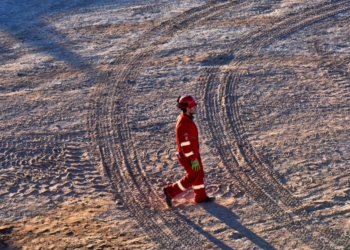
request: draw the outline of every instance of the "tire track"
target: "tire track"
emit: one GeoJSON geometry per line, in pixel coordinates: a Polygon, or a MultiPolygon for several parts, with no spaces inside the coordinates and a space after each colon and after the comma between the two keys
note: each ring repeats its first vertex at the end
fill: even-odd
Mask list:
{"type": "MultiPolygon", "coordinates": [[[[244,126],[241,120],[238,112],[239,108],[237,101],[237,88],[242,72],[235,73],[231,72],[226,75],[226,80],[224,84],[227,88],[225,92],[225,110],[227,118],[233,118],[229,120],[228,126],[233,132],[238,143],[240,149],[239,151],[248,162],[248,165],[251,166],[251,170],[259,173],[263,173],[262,179],[259,183],[265,189],[268,194],[275,193],[276,197],[276,200],[281,200],[288,210],[299,215],[299,217],[307,221],[310,219],[306,210],[298,208],[303,204],[298,200],[292,196],[279,180],[275,172],[271,170],[259,156],[255,150],[243,136],[245,133],[244,126]],[[268,187],[263,183],[269,183],[268,187]],[[231,125],[235,123],[235,127],[231,125]],[[233,95],[229,96],[231,92],[233,95]]],[[[277,32],[271,38],[267,37],[265,39],[254,39],[251,47],[256,48],[257,51],[266,46],[279,37],[281,38],[299,29],[344,11],[348,11],[350,8],[348,1],[339,1],[339,2],[306,12],[304,17],[309,16],[312,17],[303,19],[303,15],[297,19],[304,21],[298,22],[294,20],[291,22],[286,21],[282,23],[281,31],[277,28],[272,30],[277,32]],[[254,40],[258,42],[254,44],[254,40]]],[[[318,227],[316,231],[321,232],[321,234],[338,245],[349,247],[349,239],[340,232],[330,229],[325,230],[318,227]]],[[[245,63],[249,63],[249,60],[245,63]]]]}
{"type": "MultiPolygon", "coordinates": [[[[212,119],[209,117],[214,117],[223,112],[217,95],[213,94],[216,90],[215,84],[207,84],[220,81],[213,73],[219,69],[215,69],[213,70],[207,70],[208,78],[202,78],[204,79],[203,83],[206,88],[198,93],[202,94],[207,107],[212,107],[204,110],[205,114],[204,114],[210,125],[207,125],[212,135],[212,139],[217,146],[216,150],[221,158],[224,165],[232,176],[232,183],[241,190],[243,190],[259,204],[263,208],[265,212],[272,216],[275,220],[286,228],[299,239],[302,239],[305,243],[310,244],[316,249],[325,249],[326,243],[316,238],[312,238],[312,233],[307,231],[300,222],[295,222],[288,212],[287,212],[276,203],[277,201],[270,196],[247,172],[247,168],[243,158],[240,159],[235,157],[235,152],[230,142],[226,139],[228,135],[226,130],[224,128],[222,119],[212,119]]],[[[227,126],[227,121],[223,121],[227,126]]]]}
{"type": "Polygon", "coordinates": [[[106,188],[106,186],[103,182],[100,175],[94,166],[95,165],[87,155],[85,150],[77,145],[73,144],[66,144],[63,149],[64,161],[64,166],[66,166],[65,173],[66,171],[66,178],[71,180],[73,183],[73,188],[78,189],[86,188],[86,186],[90,186],[93,189],[97,189],[106,188]]]}
{"type": "MultiPolygon", "coordinates": [[[[66,145],[62,140],[73,135],[71,134],[34,134],[22,135],[17,138],[6,138],[6,140],[0,142],[0,165],[2,168],[2,174],[0,177],[0,183],[11,183],[11,187],[24,183],[33,183],[38,181],[43,182],[49,182],[53,179],[58,179],[63,178],[68,181],[76,183],[81,186],[88,184],[93,189],[97,189],[106,186],[101,182],[101,178],[90,159],[86,155],[86,150],[85,152],[80,148],[75,149],[72,145],[66,145]],[[4,141],[11,141],[12,145],[5,144],[4,141]],[[14,176],[11,169],[16,169],[16,173],[14,176]],[[51,177],[50,173],[55,173],[51,177]]],[[[76,141],[83,139],[78,137],[81,133],[73,133],[76,141]]]]}
{"type": "Polygon", "coordinates": [[[241,8],[252,4],[248,1],[239,0],[235,1],[229,1],[222,3],[218,0],[216,1],[212,1],[208,3],[195,8],[190,9],[186,11],[182,14],[174,18],[175,20],[171,19],[166,21],[155,27],[151,30],[143,35],[135,42],[121,52],[119,57],[112,63],[116,65],[126,65],[130,64],[130,54],[140,49],[140,48],[147,51],[135,53],[136,54],[131,58],[135,59],[141,56],[142,53],[152,53],[152,51],[156,50],[158,46],[162,44],[171,37],[177,33],[185,30],[194,25],[195,23],[207,21],[220,15],[232,7],[237,7],[241,8]],[[159,37],[156,41],[152,42],[152,40],[155,40],[155,37],[159,37]]]}
{"type": "MultiPolygon", "coordinates": [[[[238,55],[233,63],[238,68],[236,72],[232,72],[224,73],[221,79],[217,76],[221,73],[219,68],[212,68],[202,73],[199,81],[204,83],[205,89],[199,90],[200,95],[204,97],[205,102],[209,108],[204,111],[213,140],[219,144],[219,148],[218,152],[229,171],[233,174],[236,184],[253,197],[264,209],[268,213],[280,219],[281,212],[284,218],[291,211],[296,212],[301,204],[282,184],[274,172],[268,168],[244,136],[245,132],[243,123],[240,119],[238,111],[239,107],[237,101],[237,88],[240,78],[243,72],[239,67],[245,63],[249,63],[252,55],[275,40],[280,39],[287,35],[311,24],[349,9],[349,4],[345,1],[340,1],[328,5],[324,5],[312,10],[295,15],[279,23],[273,28],[258,32],[254,32],[242,39],[237,45],[237,51],[241,46],[245,49],[242,54],[238,55]],[[222,138],[234,138],[235,142],[231,146],[231,142],[222,138]],[[220,114],[220,121],[213,119],[215,114],[220,114]],[[266,198],[261,200],[258,193],[266,198]],[[217,108],[221,104],[222,108],[217,108]],[[283,205],[277,204],[282,202],[283,205]]],[[[327,245],[325,242],[314,237],[311,231],[306,230],[302,224],[296,225],[294,221],[289,219],[286,226],[306,243],[312,241],[312,245],[317,249],[324,249],[327,245]]],[[[339,245],[348,245],[348,239],[341,238],[340,234],[330,229],[321,234],[339,245]]],[[[305,210],[299,210],[298,215],[305,220],[309,219],[305,210]]]]}
{"type": "Polygon", "coordinates": [[[135,81],[146,60],[151,57],[158,46],[175,34],[187,28],[192,24],[211,16],[220,14],[227,9],[228,5],[237,5],[237,1],[225,3],[215,2],[192,9],[177,17],[176,21],[170,20],[155,28],[126,50],[122,54],[114,63],[125,65],[124,70],[113,78],[118,79],[116,83],[110,83],[114,90],[109,97],[108,93],[111,71],[101,77],[101,82],[107,82],[106,86],[100,83],[97,90],[92,96],[94,104],[88,119],[88,126],[93,139],[99,148],[104,167],[115,189],[117,198],[121,199],[132,215],[144,229],[147,235],[162,246],[168,249],[183,246],[197,248],[201,244],[200,236],[182,220],[171,211],[162,211],[163,203],[154,192],[143,173],[137,152],[132,144],[132,139],[127,117],[127,104],[117,97],[118,92],[127,93],[129,87],[128,83],[135,81]],[[155,37],[160,37],[140,53],[136,54],[130,59],[130,53],[146,44],[155,37]],[[168,239],[174,236],[178,239],[170,243],[168,239]]]}

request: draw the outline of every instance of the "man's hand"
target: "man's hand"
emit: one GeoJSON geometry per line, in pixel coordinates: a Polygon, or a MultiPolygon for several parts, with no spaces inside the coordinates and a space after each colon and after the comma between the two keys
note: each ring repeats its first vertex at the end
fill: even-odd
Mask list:
{"type": "Polygon", "coordinates": [[[200,170],[200,166],[198,160],[196,159],[191,161],[192,169],[195,171],[199,171],[200,170]]]}

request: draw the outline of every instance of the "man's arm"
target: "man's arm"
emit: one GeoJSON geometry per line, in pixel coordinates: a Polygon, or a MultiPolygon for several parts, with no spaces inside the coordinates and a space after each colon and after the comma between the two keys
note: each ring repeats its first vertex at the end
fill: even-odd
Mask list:
{"type": "Polygon", "coordinates": [[[193,160],[195,160],[194,149],[189,138],[190,138],[190,134],[189,129],[188,127],[182,124],[180,124],[178,128],[179,143],[180,143],[181,148],[182,152],[186,158],[192,161],[193,160]]]}

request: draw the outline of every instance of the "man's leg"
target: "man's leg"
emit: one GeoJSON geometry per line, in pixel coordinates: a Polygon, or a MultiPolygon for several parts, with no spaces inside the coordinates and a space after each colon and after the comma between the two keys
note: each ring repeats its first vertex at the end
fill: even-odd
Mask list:
{"type": "Polygon", "coordinates": [[[199,156],[200,170],[200,172],[198,176],[194,182],[193,183],[192,187],[195,195],[194,199],[196,203],[209,202],[211,202],[215,200],[215,197],[210,196],[212,197],[207,196],[205,187],[204,182],[204,177],[205,175],[203,165],[201,160],[199,156]]]}
{"type": "Polygon", "coordinates": [[[207,196],[205,187],[204,182],[204,171],[201,159],[199,157],[200,169],[201,170],[197,171],[193,170],[192,167],[191,162],[186,159],[182,158],[178,158],[180,163],[186,171],[186,176],[181,179],[175,183],[171,184],[164,188],[164,192],[166,196],[166,200],[169,207],[171,206],[171,200],[176,196],[192,186],[194,193],[194,201],[198,203],[201,202],[211,201],[215,198],[207,196]]]}
{"type": "Polygon", "coordinates": [[[196,179],[200,173],[200,171],[195,171],[192,169],[191,162],[186,159],[178,157],[178,160],[186,172],[186,176],[184,177],[180,180],[174,183],[167,186],[166,185],[165,191],[168,196],[172,199],[173,198],[187,189],[193,185],[194,180],[196,180],[196,179]]]}
{"type": "Polygon", "coordinates": [[[204,176],[205,176],[203,167],[201,159],[199,158],[200,169],[198,172],[197,178],[193,181],[192,186],[194,193],[194,200],[195,202],[199,202],[203,200],[207,197],[206,191],[204,183],[204,176]]]}

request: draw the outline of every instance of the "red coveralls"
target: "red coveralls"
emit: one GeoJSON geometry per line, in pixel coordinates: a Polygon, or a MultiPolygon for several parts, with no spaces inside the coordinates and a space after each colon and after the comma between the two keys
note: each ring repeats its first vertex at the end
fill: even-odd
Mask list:
{"type": "Polygon", "coordinates": [[[195,195],[194,198],[195,202],[198,202],[206,198],[206,190],[204,184],[204,172],[202,162],[200,156],[199,150],[198,133],[197,127],[193,120],[193,118],[183,113],[181,113],[177,118],[175,127],[177,150],[177,154],[178,160],[186,172],[186,176],[180,180],[175,183],[171,184],[166,187],[166,191],[170,198],[173,198],[190,187],[192,186],[195,195]],[[191,161],[197,159],[200,165],[200,170],[196,171],[192,169],[191,161]]]}

